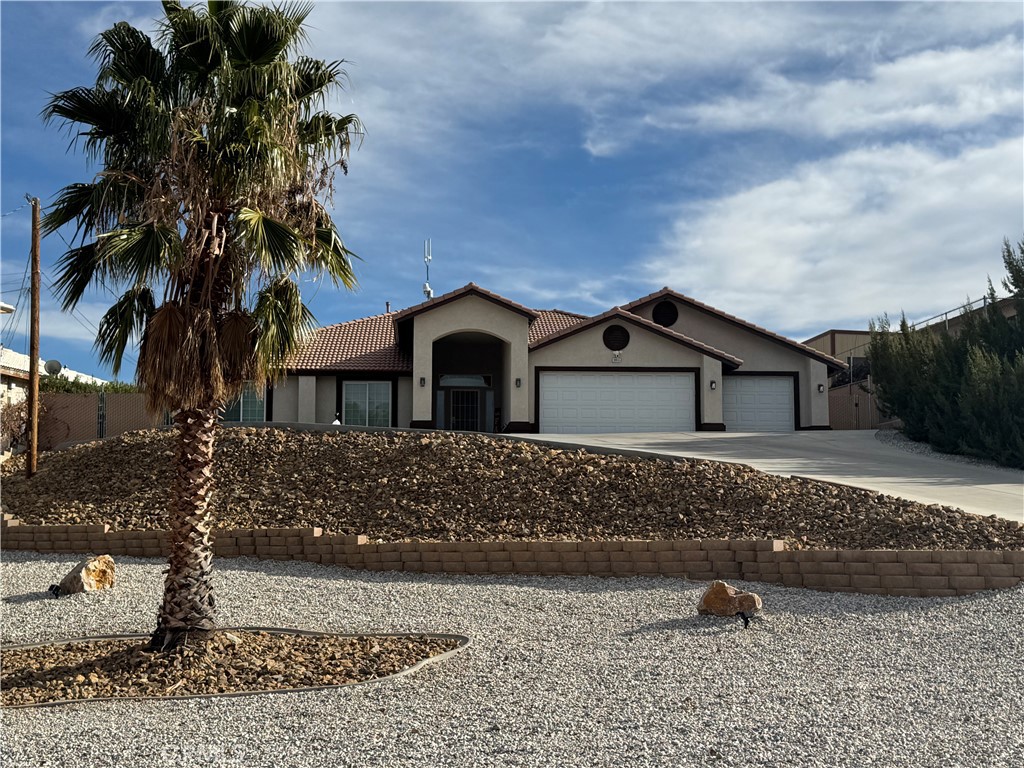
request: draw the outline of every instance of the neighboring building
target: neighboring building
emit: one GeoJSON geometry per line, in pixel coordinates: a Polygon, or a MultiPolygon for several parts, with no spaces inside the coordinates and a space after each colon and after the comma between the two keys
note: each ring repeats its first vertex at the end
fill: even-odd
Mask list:
{"type": "MultiPolygon", "coordinates": [[[[4,402],[18,403],[27,397],[30,357],[0,346],[0,385],[4,402]]],[[[62,378],[90,383],[101,384],[108,383],[104,380],[68,369],[63,369],[58,375],[62,378]]],[[[46,377],[44,370],[45,362],[40,358],[39,365],[40,377],[46,377]]]]}
{"type": "Polygon", "coordinates": [[[829,374],[845,367],[837,358],[752,324],[667,288],[592,318],[558,310],[533,310],[472,284],[407,309],[321,328],[306,350],[290,362],[287,379],[261,400],[250,390],[229,411],[229,420],[331,423],[339,413],[344,425],[431,428],[491,432],[589,433],[659,431],[785,431],[829,428],[827,385],[829,374]]]}

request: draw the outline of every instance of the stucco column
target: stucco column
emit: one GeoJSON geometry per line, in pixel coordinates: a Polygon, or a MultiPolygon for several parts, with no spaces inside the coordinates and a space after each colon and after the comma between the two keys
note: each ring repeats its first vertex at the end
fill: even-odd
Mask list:
{"type": "Polygon", "coordinates": [[[807,366],[807,375],[809,382],[809,386],[805,387],[806,394],[801,391],[801,399],[808,399],[810,406],[805,408],[801,402],[801,410],[802,426],[828,427],[830,423],[829,412],[829,395],[828,372],[825,364],[815,360],[808,359],[807,366]],[[823,387],[824,391],[819,393],[818,389],[819,385],[823,387]]]}
{"type": "Polygon", "coordinates": [[[298,422],[303,423],[316,423],[316,376],[298,376],[298,422]]]}
{"type": "Polygon", "coordinates": [[[432,422],[433,375],[432,371],[433,355],[433,341],[429,336],[427,325],[423,318],[417,316],[414,326],[412,391],[412,423],[419,426],[426,422],[432,422]],[[420,386],[421,378],[426,386],[420,386]]]}
{"type": "Polygon", "coordinates": [[[700,400],[701,420],[705,428],[720,429],[723,422],[723,406],[722,395],[723,391],[722,366],[719,360],[703,355],[701,364],[700,389],[700,400]],[[715,382],[715,389],[711,388],[711,381],[715,382]]]}
{"type": "Polygon", "coordinates": [[[510,345],[510,353],[508,357],[507,385],[511,394],[509,415],[505,418],[505,422],[516,422],[520,424],[527,424],[532,420],[529,408],[530,402],[530,389],[533,383],[529,380],[528,345],[528,337],[516,340],[517,342],[510,345]],[[516,379],[520,379],[520,387],[516,388],[515,383],[516,379]]]}

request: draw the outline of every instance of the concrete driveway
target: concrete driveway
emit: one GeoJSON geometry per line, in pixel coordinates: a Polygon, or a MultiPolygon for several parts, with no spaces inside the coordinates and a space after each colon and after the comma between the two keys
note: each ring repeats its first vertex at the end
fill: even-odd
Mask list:
{"type": "Polygon", "coordinates": [[[537,441],[634,453],[701,458],[747,464],[765,472],[781,475],[796,475],[856,486],[929,504],[950,505],[978,515],[993,515],[1024,523],[1024,473],[1009,469],[960,463],[949,459],[917,454],[886,445],[875,438],[872,430],[757,434],[753,433],[658,433],[567,435],[551,434],[518,436],[537,441]]]}

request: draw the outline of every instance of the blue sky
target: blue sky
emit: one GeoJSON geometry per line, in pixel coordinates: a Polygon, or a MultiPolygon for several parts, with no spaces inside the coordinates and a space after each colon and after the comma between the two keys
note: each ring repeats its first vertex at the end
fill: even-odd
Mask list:
{"type": "MultiPolygon", "coordinates": [[[[423,239],[433,238],[432,285],[439,294],[472,281],[527,305],[595,314],[666,285],[799,340],[829,328],[859,328],[883,313],[921,319],[982,295],[986,277],[1001,278],[1000,243],[1024,236],[1024,25],[1020,3],[331,3],[319,3],[310,19],[312,56],[349,59],[350,88],[333,107],[358,114],[368,133],[336,189],[335,216],[348,246],[362,257],[356,294],[307,281],[303,291],[320,323],[330,324],[420,302],[423,239]]],[[[93,176],[82,154],[67,153],[68,137],[38,119],[48,93],[90,83],[95,70],[85,53],[95,34],[123,18],[147,30],[160,10],[156,3],[0,2],[2,213],[20,207],[27,192],[48,201],[61,186],[93,176]]],[[[41,353],[79,371],[106,376],[92,352],[92,329],[112,297],[97,292],[86,299],[77,318],[64,315],[44,288],[41,353]]],[[[2,219],[2,299],[15,304],[27,258],[30,220],[27,207],[2,219]]],[[[2,339],[11,349],[26,352],[27,312],[20,311],[2,339]]],[[[64,244],[54,235],[43,242],[43,273],[51,278],[64,244]]]]}

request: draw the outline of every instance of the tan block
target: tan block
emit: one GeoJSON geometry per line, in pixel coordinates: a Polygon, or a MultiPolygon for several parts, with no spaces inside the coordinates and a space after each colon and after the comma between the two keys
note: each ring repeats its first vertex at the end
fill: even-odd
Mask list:
{"type": "Polygon", "coordinates": [[[398,553],[398,544],[393,542],[389,542],[387,543],[379,543],[377,546],[377,551],[380,553],[398,553]]]}
{"type": "Polygon", "coordinates": [[[893,563],[898,562],[898,552],[894,550],[865,550],[861,553],[863,561],[875,563],[893,563]]]}
{"type": "Polygon", "coordinates": [[[838,562],[866,562],[863,550],[837,550],[836,552],[838,562]]]}
{"type": "Polygon", "coordinates": [[[656,561],[660,563],[681,563],[682,561],[680,552],[669,549],[670,550],[659,550],[654,552],[656,561]]]}
{"type": "Polygon", "coordinates": [[[442,560],[442,568],[444,572],[451,573],[463,573],[467,572],[467,564],[460,558],[456,560],[450,559],[442,560]]]}
{"type": "Polygon", "coordinates": [[[771,539],[766,540],[757,540],[756,545],[756,549],[761,552],[782,551],[785,549],[785,543],[783,540],[771,539]]]}
{"type": "Polygon", "coordinates": [[[577,552],[577,543],[574,541],[555,541],[551,543],[552,550],[555,552],[577,552]]]}
{"type": "Polygon", "coordinates": [[[850,585],[859,590],[867,588],[881,588],[881,584],[880,577],[876,575],[850,575],[850,585]]]}
{"type": "Polygon", "coordinates": [[[758,571],[761,576],[775,574],[780,574],[780,563],[764,562],[758,563],[758,571]]]}
{"type": "Polygon", "coordinates": [[[611,571],[614,575],[625,576],[636,575],[635,564],[630,560],[626,560],[624,561],[613,561],[610,563],[611,571]]]}
{"type": "Polygon", "coordinates": [[[828,575],[847,574],[847,564],[836,561],[823,561],[819,562],[804,562],[798,563],[801,573],[812,573],[824,575],[828,575]]]}
{"type": "Polygon", "coordinates": [[[985,577],[986,589],[1006,589],[1016,587],[1021,581],[1018,577],[985,577]]]}
{"type": "Polygon", "coordinates": [[[1020,578],[1024,578],[1024,563],[1014,564],[1014,576],[1020,578]]]}
{"type": "Polygon", "coordinates": [[[710,574],[714,571],[711,561],[696,561],[688,562],[683,559],[683,563],[689,573],[698,574],[710,574]]]}
{"type": "Polygon", "coordinates": [[[730,540],[730,549],[735,552],[748,551],[756,551],[757,542],[754,540],[748,539],[730,540]]]}
{"type": "Polygon", "coordinates": [[[780,574],[766,574],[762,573],[757,580],[762,582],[769,583],[782,583],[784,577],[780,574]]]}
{"type": "Polygon", "coordinates": [[[846,572],[852,576],[871,575],[875,575],[875,564],[868,562],[846,562],[846,572]]]}
{"type": "Polygon", "coordinates": [[[633,553],[622,551],[612,551],[607,553],[609,555],[609,559],[613,564],[617,562],[633,562],[633,553]]]}
{"type": "Polygon", "coordinates": [[[937,550],[932,552],[932,562],[943,563],[964,563],[969,562],[968,552],[960,550],[937,550]]]}
{"type": "Polygon", "coordinates": [[[647,552],[649,542],[645,540],[627,540],[622,542],[622,550],[628,552],[647,552]]]}
{"type": "Polygon", "coordinates": [[[653,552],[672,551],[673,547],[673,542],[670,540],[658,540],[654,541],[649,541],[647,549],[653,552]]]}
{"type": "Polygon", "coordinates": [[[529,542],[523,541],[506,541],[503,542],[505,550],[510,552],[523,551],[529,551],[529,542]]]}
{"type": "Polygon", "coordinates": [[[421,559],[417,561],[403,561],[402,566],[402,571],[413,572],[422,572],[424,564],[421,559]]]}
{"type": "Polygon", "coordinates": [[[552,542],[546,541],[532,541],[528,543],[528,550],[535,553],[546,552],[553,552],[552,542]]]}
{"type": "Polygon", "coordinates": [[[968,562],[983,564],[1000,564],[1004,562],[1003,557],[1004,553],[1000,551],[978,550],[973,550],[968,552],[968,562]]]}
{"type": "Polygon", "coordinates": [[[724,562],[735,562],[735,553],[730,550],[727,549],[723,550],[711,550],[707,552],[708,558],[712,563],[718,564],[724,562]]]}
{"type": "Polygon", "coordinates": [[[885,588],[890,589],[908,589],[915,588],[915,577],[907,575],[880,575],[880,585],[885,588]]]}
{"type": "Polygon", "coordinates": [[[802,573],[802,582],[804,587],[813,588],[822,588],[826,586],[826,582],[827,576],[823,574],[811,573],[802,573]]]}
{"type": "Polygon", "coordinates": [[[479,543],[479,549],[483,552],[501,552],[505,551],[505,542],[499,541],[483,541],[479,543]]]}
{"type": "Polygon", "coordinates": [[[476,551],[469,551],[461,553],[463,561],[467,563],[474,562],[487,562],[487,553],[478,550],[476,551]]]}
{"type": "Polygon", "coordinates": [[[914,587],[922,590],[943,589],[949,589],[949,577],[934,575],[919,575],[913,576],[914,582],[914,587]]]}
{"type": "Polygon", "coordinates": [[[700,541],[701,549],[706,551],[729,550],[730,548],[730,540],[705,539],[700,541]]]}
{"type": "Polygon", "coordinates": [[[741,571],[740,564],[730,561],[727,562],[712,563],[713,568],[712,569],[719,577],[728,578],[737,578],[741,571]]]}
{"type": "Polygon", "coordinates": [[[602,551],[589,551],[585,553],[586,561],[591,564],[600,563],[609,563],[611,553],[602,551]]]}
{"type": "Polygon", "coordinates": [[[671,576],[685,576],[688,572],[685,565],[679,561],[661,561],[658,563],[659,571],[662,575],[671,576]]]}
{"type": "Polygon", "coordinates": [[[436,551],[443,553],[456,553],[460,551],[459,544],[458,542],[436,542],[436,551]]]}
{"type": "Polygon", "coordinates": [[[400,553],[401,559],[404,564],[422,562],[422,553],[418,552],[409,551],[400,553]]]}
{"type": "Polygon", "coordinates": [[[975,563],[956,561],[948,561],[940,563],[940,574],[946,576],[976,576],[979,572],[979,565],[975,563]]]}
{"type": "Polygon", "coordinates": [[[658,563],[653,561],[649,562],[635,562],[636,573],[640,575],[657,575],[659,572],[659,567],[658,563]]]}
{"type": "Polygon", "coordinates": [[[239,556],[254,556],[256,552],[255,546],[250,545],[246,546],[238,546],[239,556]]]}
{"type": "Polygon", "coordinates": [[[464,553],[471,552],[481,552],[480,543],[475,541],[461,541],[456,543],[456,551],[464,553]]]}
{"type": "Polygon", "coordinates": [[[492,550],[485,552],[487,561],[492,563],[499,562],[511,562],[511,553],[501,550],[492,550]]]}
{"type": "Polygon", "coordinates": [[[942,564],[930,562],[912,562],[908,564],[908,574],[916,576],[940,576],[942,573],[942,564]]]}
{"type": "Polygon", "coordinates": [[[1003,552],[1003,559],[1004,563],[1013,564],[1024,564],[1024,550],[1012,550],[1003,552]]]}
{"type": "Polygon", "coordinates": [[[674,540],[672,543],[672,550],[686,552],[701,552],[701,544],[700,540],[674,540]]]}
{"type": "Polygon", "coordinates": [[[906,563],[928,563],[932,562],[932,552],[928,550],[903,550],[898,552],[898,561],[906,563]]]}
{"type": "Polygon", "coordinates": [[[441,562],[442,556],[441,552],[430,550],[432,551],[424,551],[420,553],[421,562],[428,562],[437,563],[441,562]]]}
{"type": "MultiPolygon", "coordinates": [[[[472,574],[483,574],[490,573],[489,563],[485,560],[480,560],[478,561],[466,562],[466,572],[472,574]]],[[[486,555],[482,551],[474,554],[486,555]]]]}
{"type": "Polygon", "coordinates": [[[371,564],[379,564],[381,561],[382,555],[375,551],[364,551],[362,554],[363,558],[363,562],[368,565],[371,564]]]}
{"type": "Polygon", "coordinates": [[[656,562],[656,553],[647,551],[636,551],[628,553],[634,563],[651,563],[656,562]]]}
{"type": "Polygon", "coordinates": [[[443,572],[442,563],[439,561],[435,562],[423,562],[423,572],[428,573],[439,573],[443,572]]]}
{"type": "Polygon", "coordinates": [[[957,590],[947,589],[934,589],[932,590],[921,590],[921,597],[953,597],[958,595],[957,590]]]}
{"type": "Polygon", "coordinates": [[[585,561],[579,561],[577,562],[568,562],[563,564],[566,573],[570,575],[582,576],[588,574],[589,570],[585,561]]]}
{"type": "Polygon", "coordinates": [[[709,562],[707,551],[681,550],[676,550],[680,552],[680,561],[688,563],[705,562],[709,562]]]}
{"type": "Polygon", "coordinates": [[[824,563],[827,562],[838,562],[839,550],[809,550],[801,553],[814,562],[824,563]]]}
{"type": "Polygon", "coordinates": [[[803,579],[804,577],[800,574],[792,573],[794,574],[781,574],[782,583],[786,586],[791,587],[802,587],[804,584],[803,579]]]}
{"type": "Polygon", "coordinates": [[[581,541],[577,542],[577,551],[584,552],[590,553],[591,552],[602,551],[603,541],[586,540],[588,541],[581,541]]]}
{"type": "Polygon", "coordinates": [[[623,551],[623,541],[603,541],[602,544],[602,551],[608,552],[623,551]]]}
{"type": "Polygon", "coordinates": [[[583,563],[586,561],[587,553],[575,551],[563,551],[558,553],[562,562],[565,564],[576,563],[583,563]]]}
{"type": "Polygon", "coordinates": [[[988,577],[999,577],[1004,578],[1009,577],[1013,577],[1014,573],[1014,567],[1012,564],[998,563],[990,563],[986,564],[979,564],[978,575],[988,577]]]}
{"type": "Polygon", "coordinates": [[[536,553],[528,551],[514,551],[510,553],[512,563],[536,563],[536,553]]]}
{"type": "Polygon", "coordinates": [[[880,562],[875,563],[875,574],[882,576],[903,576],[908,574],[907,563],[880,562]]]}
{"type": "Polygon", "coordinates": [[[489,561],[489,566],[492,573],[499,574],[507,574],[513,572],[513,564],[510,559],[506,561],[489,561]]]}
{"type": "Polygon", "coordinates": [[[734,558],[736,562],[745,563],[755,563],[760,561],[758,552],[754,550],[737,550],[733,552],[734,558]]]}
{"type": "Polygon", "coordinates": [[[782,575],[789,575],[801,573],[801,567],[803,564],[795,562],[782,562],[777,564],[779,571],[782,575]]]}
{"type": "Polygon", "coordinates": [[[921,597],[921,590],[914,588],[893,588],[888,591],[888,594],[892,596],[915,597],[921,597]]]}
{"type": "Polygon", "coordinates": [[[553,563],[561,563],[561,553],[553,551],[538,551],[533,553],[538,564],[542,564],[542,567],[547,567],[553,563]]]}

